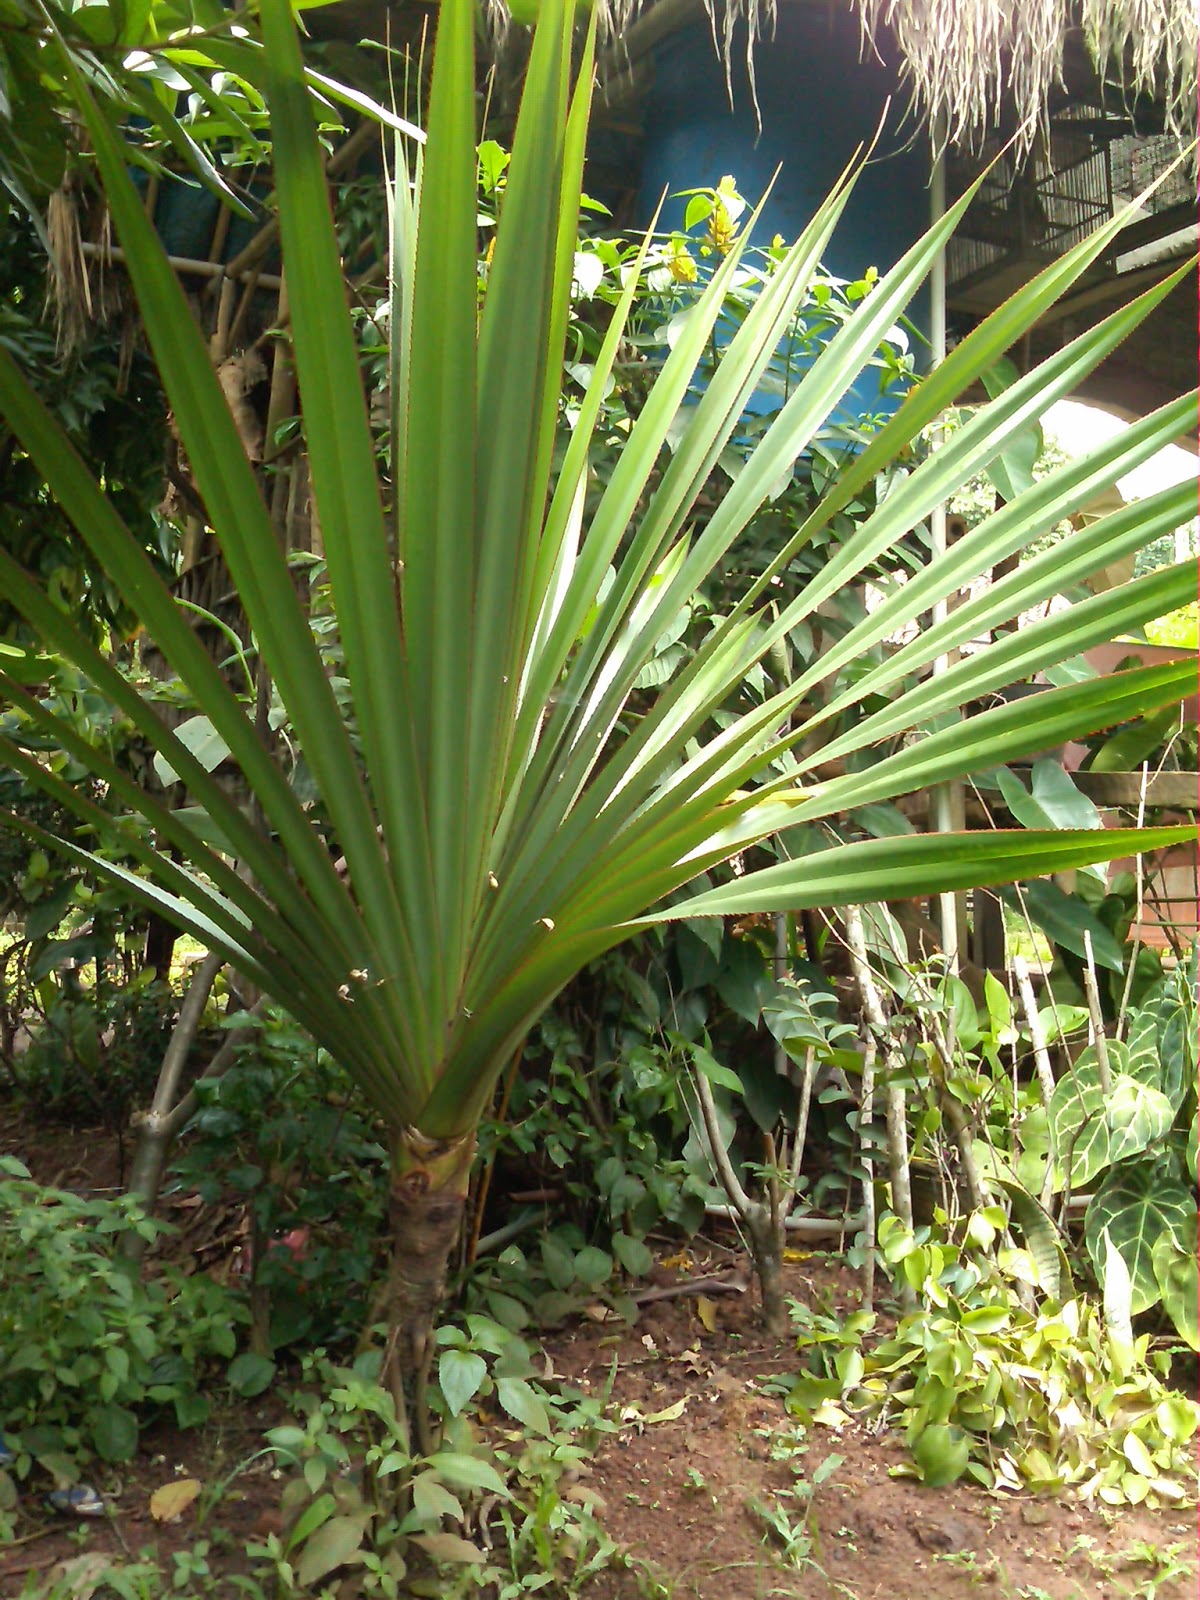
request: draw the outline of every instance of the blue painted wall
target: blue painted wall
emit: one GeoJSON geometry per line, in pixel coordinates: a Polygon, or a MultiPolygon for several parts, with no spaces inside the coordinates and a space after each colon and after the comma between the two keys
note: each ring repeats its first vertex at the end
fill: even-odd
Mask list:
{"type": "MultiPolygon", "coordinates": [[[[855,18],[782,1],[775,37],[761,41],[756,51],[756,79],[763,128],[758,128],[744,63],[744,32],[736,40],[731,110],[723,66],[707,24],[695,25],[666,39],[656,49],[654,81],[644,103],[642,164],[637,206],[639,224],[647,225],[663,192],[716,184],[724,174],[732,174],[749,203],[757,203],[777,166],[783,166],[755,237],[764,245],[778,232],[789,243],[798,235],[858,146],[873,136],[890,93],[893,100],[874,160],[861,175],[826,256],[825,267],[837,276],[856,280],[872,265],[884,273],[929,225],[928,136],[904,120],[907,92],[898,86],[895,71],[872,56],[862,60],[855,18]]],[[[686,201],[668,199],[660,227],[681,228],[686,201]]],[[[870,409],[880,407],[875,379],[868,373],[856,391],[870,409]]],[[[926,295],[909,312],[917,327],[928,330],[926,295]]]]}
{"type": "MultiPolygon", "coordinates": [[[[869,264],[884,270],[921,234],[928,220],[928,142],[919,130],[905,150],[912,127],[900,128],[906,97],[891,69],[872,57],[860,62],[858,31],[852,17],[831,22],[823,10],[785,4],[774,37],[760,42],[755,55],[762,133],[758,133],[744,62],[743,35],[735,42],[734,105],[730,110],[723,68],[707,25],[695,25],[661,43],[655,54],[655,80],[645,101],[643,163],[639,194],[639,221],[647,223],[662,192],[717,182],[725,172],[736,175],[741,193],[753,202],[762,194],[777,164],[783,168],[764,217],[766,242],[777,231],[790,241],[801,230],[858,144],[872,136],[890,92],[894,100],[875,160],[860,178],[826,262],[836,274],[857,278],[869,264]]],[[[681,226],[684,202],[668,201],[666,226],[681,226]]]]}

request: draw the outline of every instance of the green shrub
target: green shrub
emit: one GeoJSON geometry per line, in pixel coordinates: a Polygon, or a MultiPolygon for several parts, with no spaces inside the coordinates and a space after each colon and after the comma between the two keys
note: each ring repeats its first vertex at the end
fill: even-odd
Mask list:
{"type": "Polygon", "coordinates": [[[180,1428],[205,1421],[210,1407],[199,1386],[207,1365],[235,1355],[235,1325],[248,1319],[242,1302],[209,1278],[167,1270],[146,1284],[119,1254],[120,1239],[131,1232],[151,1239],[167,1229],[142,1215],[130,1197],[90,1199],[36,1184],[18,1159],[0,1158],[5,1181],[0,1188],[0,1423],[18,1450],[17,1473],[26,1472],[32,1459],[62,1479],[74,1477],[73,1457],[94,1453],[108,1461],[125,1461],[135,1453],[140,1425],[168,1406],[180,1428]]]}
{"type": "Polygon", "coordinates": [[[229,1019],[240,1042],[235,1069],[197,1086],[198,1110],[188,1126],[171,1166],[171,1183],[198,1193],[207,1206],[235,1197],[246,1205],[251,1228],[249,1274],[261,1307],[260,1339],[274,1350],[301,1343],[336,1347],[352,1337],[366,1313],[370,1279],[379,1266],[378,1247],[386,1202],[386,1153],[369,1112],[343,1069],[285,1014],[270,1008],[255,1027],[244,1027],[245,1016],[229,1019]]]}
{"type": "Polygon", "coordinates": [[[1165,1385],[1171,1355],[1151,1350],[1149,1334],[1126,1340],[1107,1326],[1097,1303],[1076,1295],[1061,1258],[1055,1268],[1044,1256],[1002,1244],[1007,1217],[1000,1207],[985,1207],[951,1228],[944,1213],[935,1212],[935,1225],[910,1232],[891,1214],[880,1220],[879,1238],[884,1260],[915,1290],[920,1304],[880,1343],[867,1343],[875,1318],[861,1312],[841,1323],[792,1303],[805,1368],[788,1390],[787,1408],[804,1423],[837,1421],[842,1408],[883,1418],[903,1431],[913,1459],[891,1470],[938,1488],[967,1475],[990,1490],[1056,1492],[1066,1490],[1113,1505],[1178,1503],[1195,1499],[1194,1437],[1200,1424],[1200,1406],[1165,1385]],[[1054,1271],[1060,1274],[1060,1296],[1036,1297],[1054,1271]]]}

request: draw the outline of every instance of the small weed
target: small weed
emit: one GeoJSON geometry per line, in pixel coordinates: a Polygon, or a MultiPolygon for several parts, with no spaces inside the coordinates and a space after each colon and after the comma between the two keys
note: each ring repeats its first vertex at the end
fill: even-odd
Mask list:
{"type": "Polygon", "coordinates": [[[199,1540],[192,1549],[175,1552],[172,1557],[174,1570],[173,1575],[173,1587],[178,1590],[186,1588],[191,1582],[207,1580],[212,1574],[207,1558],[211,1546],[209,1540],[199,1540]]]}
{"type": "Polygon", "coordinates": [[[1122,1591],[1133,1600],[1156,1600],[1161,1586],[1178,1579],[1196,1576],[1196,1563],[1183,1554],[1189,1548],[1185,1543],[1179,1542],[1162,1548],[1146,1540],[1137,1540],[1117,1556],[1113,1565],[1118,1570],[1134,1566],[1150,1566],[1153,1570],[1150,1575],[1136,1582],[1135,1588],[1121,1583],[1122,1591]]]}
{"type": "Polygon", "coordinates": [[[94,1596],[96,1600],[234,1600],[234,1596],[249,1600],[269,1600],[266,1592],[256,1580],[243,1574],[215,1576],[207,1566],[208,1543],[200,1540],[191,1550],[173,1554],[174,1571],[169,1582],[152,1551],[142,1550],[137,1560],[113,1563],[103,1554],[92,1553],[74,1556],[58,1564],[49,1574],[29,1573],[18,1600],[77,1600],[80,1595],[94,1596]]]}
{"type": "Polygon", "coordinates": [[[833,1475],[845,1458],[835,1454],[826,1457],[813,1472],[810,1480],[800,1474],[795,1459],[807,1452],[808,1446],[798,1442],[803,1430],[789,1431],[787,1453],[778,1458],[791,1462],[795,1476],[791,1488],[777,1492],[771,1505],[752,1497],[747,1500],[747,1508],[765,1528],[765,1537],[778,1544],[782,1561],[794,1568],[810,1568],[825,1575],[815,1556],[815,1524],[813,1505],[816,1490],[833,1475]],[[798,1506],[801,1515],[794,1514],[798,1506]]]}
{"type": "Polygon", "coordinates": [[[793,1521],[788,1509],[777,1500],[771,1505],[751,1496],[746,1502],[747,1508],[762,1525],[765,1531],[764,1537],[778,1545],[780,1558],[786,1565],[797,1569],[818,1566],[813,1558],[814,1540],[811,1531],[811,1510],[806,1506],[801,1517],[793,1521]]]}
{"type": "Polygon", "coordinates": [[[963,1550],[954,1552],[934,1555],[933,1559],[936,1564],[957,1568],[965,1573],[973,1586],[993,1582],[1001,1570],[997,1558],[993,1557],[981,1564],[977,1552],[973,1550],[963,1550]]]}

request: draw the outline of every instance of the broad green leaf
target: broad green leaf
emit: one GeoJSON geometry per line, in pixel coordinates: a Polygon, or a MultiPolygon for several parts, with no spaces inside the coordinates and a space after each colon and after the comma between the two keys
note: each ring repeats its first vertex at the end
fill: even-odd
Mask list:
{"type": "Polygon", "coordinates": [[[1185,1443],[1193,1437],[1200,1426],[1200,1411],[1195,1403],[1178,1394],[1170,1394],[1156,1407],[1155,1416],[1165,1436],[1176,1443],[1185,1443]]]}
{"type": "MultiPolygon", "coordinates": [[[[1008,446],[985,470],[1004,501],[1010,502],[1033,484],[1035,467],[1044,450],[1044,438],[1041,427],[1035,425],[1014,437],[1008,446]]],[[[1000,394],[1019,377],[1019,370],[1006,357],[982,374],[982,382],[989,396],[1000,394]]]]}
{"type": "Polygon", "coordinates": [[[1013,1219],[1024,1238],[1038,1274],[1039,1286],[1051,1300],[1061,1302],[1073,1297],[1073,1282],[1062,1237],[1049,1216],[1034,1196],[1022,1185],[1002,1177],[998,1179],[1009,1198],[1013,1219]]]}
{"type": "Polygon", "coordinates": [[[627,1234],[618,1234],[612,1235],[611,1246],[614,1254],[628,1273],[636,1277],[646,1276],[652,1269],[654,1260],[652,1253],[642,1240],[627,1234]]]}
{"type": "Polygon", "coordinates": [[[487,1366],[483,1358],[475,1353],[451,1348],[443,1352],[439,1359],[438,1370],[438,1382],[451,1415],[456,1417],[477,1394],[487,1375],[487,1366]]]}
{"type": "MultiPolygon", "coordinates": [[[[174,736],[189,749],[208,774],[229,755],[229,747],[207,717],[189,717],[174,730],[174,736]]],[[[178,782],[179,776],[160,750],[154,759],[155,778],[163,785],[178,782]]]]}
{"type": "Polygon", "coordinates": [[[1154,752],[1168,743],[1180,720],[1178,711],[1164,711],[1154,716],[1142,717],[1119,733],[1107,739],[1092,756],[1087,769],[1091,772],[1132,772],[1153,756],[1154,752]]]}
{"type": "Polygon", "coordinates": [[[722,948],[721,964],[715,982],[717,992],[723,1004],[752,1026],[757,1026],[764,1004],[773,988],[773,980],[767,970],[762,954],[751,941],[727,935],[722,948]]]}
{"type": "Polygon", "coordinates": [[[464,1517],[464,1511],[460,1501],[441,1484],[433,1473],[428,1471],[419,1474],[412,1479],[411,1488],[414,1509],[424,1526],[437,1528],[444,1517],[450,1517],[461,1523],[464,1517]]]}
{"type": "Polygon", "coordinates": [[[56,664],[51,657],[39,656],[29,650],[8,644],[0,644],[0,666],[6,674],[19,683],[36,686],[48,683],[55,674],[56,664]]]}
{"type": "Polygon", "coordinates": [[[508,1491],[501,1477],[492,1464],[478,1457],[455,1451],[442,1450],[427,1458],[428,1468],[442,1480],[457,1487],[481,1490],[508,1498],[508,1491]]]}
{"type": "Polygon", "coordinates": [[[276,1363],[267,1357],[250,1352],[243,1352],[230,1363],[226,1373],[226,1380],[235,1392],[247,1398],[263,1393],[270,1385],[276,1373],[276,1363]]]}
{"type": "Polygon", "coordinates": [[[945,1424],[932,1424],[925,1427],[911,1445],[912,1453],[921,1481],[929,1487],[945,1487],[959,1480],[966,1470],[969,1459],[969,1438],[961,1428],[945,1424]]]}
{"type": "Polygon", "coordinates": [[[1124,1073],[1114,1074],[1111,1096],[1107,1097],[1106,1114],[1110,1132],[1110,1161],[1115,1162],[1135,1154],[1160,1140],[1170,1128],[1173,1120],[1173,1111],[1169,1100],[1161,1092],[1124,1073]]]}
{"type": "Polygon", "coordinates": [[[1056,1169],[1056,1190],[1067,1184],[1076,1192],[1111,1163],[1111,1134],[1107,1114],[1107,1106],[1094,1049],[1088,1048],[1057,1083],[1048,1110],[1051,1147],[1056,1169]]]}
{"type": "Polygon", "coordinates": [[[1197,1049],[1197,1023],[1192,981],[1182,966],[1155,985],[1129,1019],[1127,1038],[1131,1074],[1165,1093],[1177,1112],[1189,1089],[1196,1085],[1197,1049]]]}
{"type": "Polygon", "coordinates": [[[1085,1214],[1084,1235],[1094,1268],[1103,1283],[1105,1268],[1104,1241],[1106,1232],[1121,1255],[1131,1283],[1131,1314],[1136,1315],[1158,1301],[1161,1292],[1153,1265],[1153,1250],[1164,1234],[1169,1234],[1182,1249],[1196,1237],[1196,1205],[1194,1197],[1177,1182],[1164,1178],[1149,1160],[1115,1167],[1100,1184],[1085,1214]]]}
{"type": "Polygon", "coordinates": [[[540,1246],[543,1265],[548,1279],[555,1289],[562,1291],[567,1290],[575,1280],[574,1252],[553,1233],[549,1233],[541,1242],[540,1246]]]}
{"type": "Polygon", "coordinates": [[[743,1092],[741,1080],[736,1073],[715,1059],[709,1050],[698,1044],[691,1044],[689,1048],[689,1053],[694,1066],[710,1082],[718,1087],[739,1095],[743,1092]]]}
{"type": "Polygon", "coordinates": [[[997,1333],[1010,1323],[1012,1314],[1010,1308],[1004,1305],[981,1307],[965,1312],[962,1317],[962,1326],[972,1332],[983,1335],[997,1333]]]}
{"type": "Polygon", "coordinates": [[[1102,1240],[1104,1252],[1103,1299],[1105,1323],[1111,1337],[1127,1348],[1133,1347],[1132,1315],[1132,1282],[1124,1258],[1113,1243],[1108,1227],[1103,1230],[1102,1240]]]}
{"type": "Polygon", "coordinates": [[[1200,1280],[1195,1249],[1180,1241],[1170,1229],[1163,1232],[1156,1241],[1151,1252],[1151,1264],[1164,1306],[1180,1335],[1193,1350],[1200,1350],[1200,1280]]]}
{"type": "Polygon", "coordinates": [[[1126,1433],[1123,1443],[1123,1451],[1130,1464],[1142,1478],[1153,1479],[1158,1477],[1158,1470],[1144,1441],[1132,1430],[1126,1433]]]}
{"type": "Polygon", "coordinates": [[[362,1562],[366,1515],[353,1516],[344,1515],[330,1518],[307,1540],[299,1554],[296,1566],[296,1578],[303,1587],[310,1587],[341,1566],[362,1562]]]}
{"type": "Polygon", "coordinates": [[[115,1463],[129,1461],[135,1454],[138,1438],[138,1421],[133,1412],[118,1404],[111,1402],[94,1411],[91,1416],[91,1438],[97,1453],[102,1460],[115,1463]]]}
{"type": "Polygon", "coordinates": [[[483,1566],[487,1561],[486,1552],[460,1536],[446,1532],[428,1534],[414,1534],[411,1540],[436,1561],[458,1565],[483,1566]]]}
{"type": "Polygon", "coordinates": [[[1140,1082],[1154,1088],[1163,1089],[1164,1072],[1159,1053],[1159,1012],[1144,1002],[1129,1018],[1124,1040],[1124,1071],[1140,1082]]]}
{"type": "MultiPolygon", "coordinates": [[[[998,773],[997,777],[1006,803],[1018,821],[1030,828],[1063,827],[1100,827],[1101,819],[1095,804],[1079,790],[1059,762],[1043,759],[1033,765],[1029,791],[1016,776],[1006,771],[998,773]]],[[[1036,700],[1029,709],[1036,710],[1036,700]]]]}
{"type": "Polygon", "coordinates": [[[596,1289],[610,1278],[613,1272],[613,1260],[605,1251],[593,1246],[588,1246],[576,1253],[574,1265],[574,1274],[577,1279],[592,1289],[596,1289]]]}
{"type": "Polygon", "coordinates": [[[1093,958],[1099,967],[1116,972],[1124,971],[1124,951],[1112,932],[1092,911],[1078,894],[1065,892],[1054,882],[1045,880],[1023,884],[1018,888],[1001,889],[1001,898],[1019,914],[1026,915],[1046,934],[1050,941],[1082,959],[1086,958],[1086,935],[1090,935],[1093,958]]]}
{"type": "Polygon", "coordinates": [[[525,1380],[514,1377],[501,1377],[496,1380],[497,1397],[504,1410],[524,1427],[548,1437],[551,1432],[550,1418],[544,1403],[525,1380]]]}

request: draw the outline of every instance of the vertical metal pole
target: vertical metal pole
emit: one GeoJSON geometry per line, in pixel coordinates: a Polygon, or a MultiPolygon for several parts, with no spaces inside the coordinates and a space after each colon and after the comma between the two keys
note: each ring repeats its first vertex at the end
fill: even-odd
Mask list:
{"type": "MultiPolygon", "coordinates": [[[[944,248],[936,257],[930,273],[930,318],[931,362],[936,368],[945,358],[947,350],[946,311],[946,258],[944,248]]],[[[961,783],[953,782],[933,786],[930,797],[930,821],[934,832],[952,832],[963,825],[963,793],[961,783]]],[[[943,115],[936,115],[932,130],[933,158],[930,191],[930,225],[940,222],[946,208],[946,128],[943,115]]],[[[939,920],[943,948],[950,970],[958,970],[960,954],[959,897],[952,892],[938,895],[939,920]]],[[[947,510],[943,503],[931,511],[930,528],[934,560],[947,552],[947,510]]],[[[932,621],[935,626],[948,615],[948,600],[940,600],[933,606],[932,621]]],[[[931,669],[935,677],[947,671],[951,663],[948,654],[936,658],[931,669]]],[[[942,428],[935,423],[931,441],[934,450],[942,443],[942,428]]]]}

